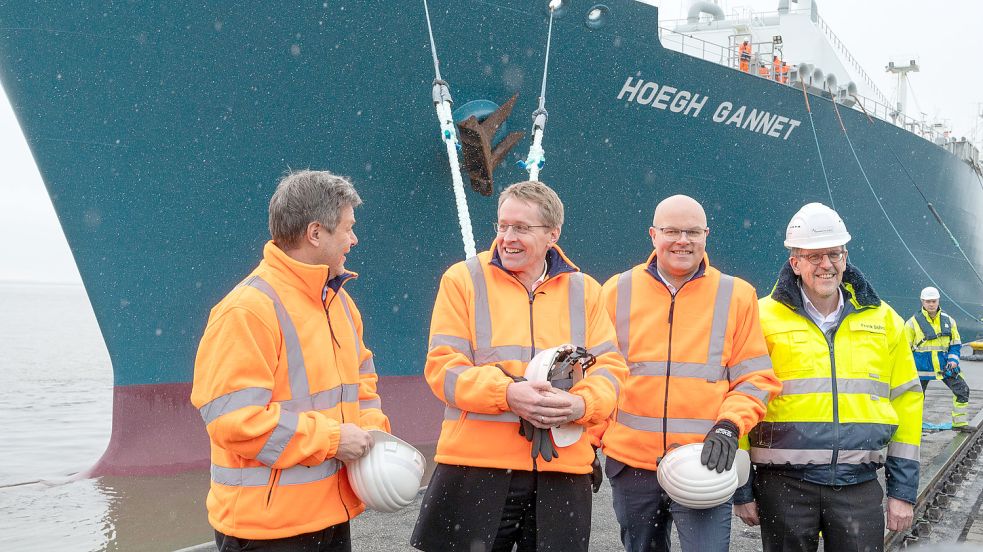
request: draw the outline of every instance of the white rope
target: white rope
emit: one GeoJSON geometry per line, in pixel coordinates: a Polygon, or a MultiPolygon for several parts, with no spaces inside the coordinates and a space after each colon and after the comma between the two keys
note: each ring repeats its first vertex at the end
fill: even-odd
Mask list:
{"type": "Polygon", "coordinates": [[[528,171],[530,180],[537,181],[541,170],[545,164],[545,152],[542,146],[543,135],[548,116],[545,106],[547,78],[553,20],[555,10],[562,5],[561,0],[551,0],[549,4],[550,15],[543,73],[538,109],[532,113],[533,122],[532,139],[527,158],[518,165],[528,171]]]}
{"type": "Polygon", "coordinates": [[[435,75],[432,92],[432,96],[441,131],[441,138],[446,146],[453,184],[453,188],[458,217],[466,258],[470,258],[476,255],[475,241],[473,236],[472,225],[457,153],[460,146],[458,142],[452,114],[452,99],[446,82],[441,78],[427,0],[423,0],[427,22],[430,43],[434,65],[435,75]]]}

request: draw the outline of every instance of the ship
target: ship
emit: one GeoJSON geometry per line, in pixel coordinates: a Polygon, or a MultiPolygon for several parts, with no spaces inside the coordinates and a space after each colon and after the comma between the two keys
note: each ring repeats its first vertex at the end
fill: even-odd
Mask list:
{"type": "Polygon", "coordinates": [[[983,330],[983,234],[979,215],[983,206],[978,149],[931,133],[882,101],[863,78],[849,75],[849,61],[793,59],[791,30],[776,44],[767,25],[788,23],[823,34],[814,1],[780,2],[774,20],[729,25],[711,2],[696,2],[688,20],[662,29],[657,7],[629,0],[586,1],[436,0],[392,3],[350,0],[255,3],[177,1],[0,3],[0,75],[73,254],[112,361],[114,377],[113,427],[107,451],[85,475],[174,473],[208,466],[208,437],[189,397],[196,349],[210,309],[254,267],[268,238],[266,206],[284,171],[312,167],[350,176],[365,202],[357,211],[359,240],[347,266],[361,275],[348,288],[363,313],[367,345],[374,350],[382,400],[396,434],[420,445],[436,442],[443,408],[422,378],[431,309],[442,271],[465,257],[468,231],[481,251],[493,242],[497,191],[531,175],[523,165],[537,108],[548,108],[540,178],[558,191],[567,211],[560,244],[579,267],[601,281],[645,259],[652,249],[646,231],[658,200],[681,192],[701,200],[709,217],[711,263],[752,283],[764,296],[788,254],[781,246],[787,221],[802,204],[817,201],[835,206],[854,235],[849,254],[886,300],[907,317],[922,286],[937,285],[966,336],[983,330]],[[495,120],[490,146],[518,131],[527,134],[485,167],[461,150],[465,179],[463,218],[434,102],[435,52],[457,122],[495,120]],[[756,46],[750,69],[741,70],[739,47],[746,35],[756,46]],[[761,58],[779,51],[788,63],[788,74],[761,58]]]}

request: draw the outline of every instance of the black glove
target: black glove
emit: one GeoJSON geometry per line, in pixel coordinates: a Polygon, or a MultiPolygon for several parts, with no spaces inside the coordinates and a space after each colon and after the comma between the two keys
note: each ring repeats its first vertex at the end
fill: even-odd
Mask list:
{"type": "Polygon", "coordinates": [[[603,471],[601,467],[600,459],[597,455],[597,448],[594,446],[594,459],[592,463],[592,472],[590,476],[592,490],[595,494],[599,492],[603,479],[603,471]]]}
{"type": "MultiPolygon", "coordinates": [[[[548,462],[559,456],[551,437],[550,429],[541,429],[536,427],[529,421],[523,418],[519,418],[519,434],[532,443],[531,456],[535,463],[535,459],[540,456],[548,462]]],[[[504,367],[500,365],[496,365],[503,373],[515,382],[527,381],[524,377],[510,375],[504,367]]]]}
{"type": "Polygon", "coordinates": [[[719,473],[730,469],[733,465],[738,447],[739,431],[736,425],[728,420],[722,420],[717,423],[708,433],[705,439],[700,461],[711,470],[715,470],[719,473]]]}

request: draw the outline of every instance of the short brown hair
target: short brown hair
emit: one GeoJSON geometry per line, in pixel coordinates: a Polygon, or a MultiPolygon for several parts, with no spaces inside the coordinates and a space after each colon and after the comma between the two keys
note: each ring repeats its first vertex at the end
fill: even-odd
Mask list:
{"type": "Polygon", "coordinates": [[[269,210],[269,227],[272,239],[280,248],[289,249],[298,246],[310,222],[319,222],[332,233],[338,225],[342,209],[346,206],[358,207],[362,201],[349,179],[326,171],[301,170],[289,173],[281,179],[270,201],[269,210]]]}
{"type": "Polygon", "coordinates": [[[522,181],[509,186],[501,192],[498,202],[499,209],[506,199],[513,198],[538,206],[544,225],[553,228],[561,228],[564,220],[564,208],[562,202],[554,190],[542,182],[536,181],[522,181]]]}

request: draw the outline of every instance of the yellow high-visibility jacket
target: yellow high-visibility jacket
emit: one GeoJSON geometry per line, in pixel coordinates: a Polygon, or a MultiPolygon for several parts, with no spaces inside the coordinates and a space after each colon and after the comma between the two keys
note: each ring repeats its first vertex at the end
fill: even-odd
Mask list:
{"type": "Polygon", "coordinates": [[[960,359],[959,355],[962,343],[955,320],[947,314],[939,310],[934,320],[929,317],[927,311],[923,308],[905,322],[905,335],[912,349],[920,379],[925,380],[943,379],[943,368],[950,362],[955,362],[958,368],[960,359]],[[930,328],[935,337],[931,339],[926,338],[925,331],[930,328]]]}
{"type": "Polygon", "coordinates": [[[825,335],[804,311],[798,278],[786,262],[771,295],[760,300],[760,319],[775,373],[782,382],[782,392],[770,402],[764,420],[749,434],[752,461],[758,469],[778,469],[813,483],[828,485],[849,485],[874,479],[880,466],[886,466],[887,496],[914,503],[917,497],[923,396],[911,352],[903,332],[903,319],[889,306],[883,302],[860,272],[848,264],[841,288],[846,300],[838,324],[825,335]]]}

